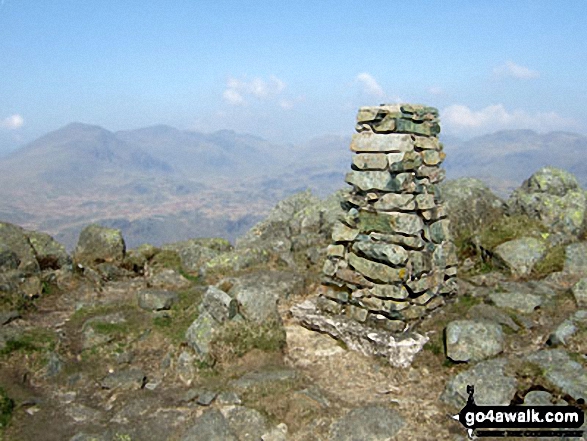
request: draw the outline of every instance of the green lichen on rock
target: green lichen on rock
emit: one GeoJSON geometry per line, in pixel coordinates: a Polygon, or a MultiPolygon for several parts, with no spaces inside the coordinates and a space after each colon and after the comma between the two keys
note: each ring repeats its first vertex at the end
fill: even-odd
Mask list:
{"type": "Polygon", "coordinates": [[[121,263],[124,259],[126,252],[126,246],[120,230],[103,227],[96,224],[92,224],[83,229],[80,235],[73,257],[74,263],[89,266],[94,266],[103,262],[116,263],[121,263]]]}

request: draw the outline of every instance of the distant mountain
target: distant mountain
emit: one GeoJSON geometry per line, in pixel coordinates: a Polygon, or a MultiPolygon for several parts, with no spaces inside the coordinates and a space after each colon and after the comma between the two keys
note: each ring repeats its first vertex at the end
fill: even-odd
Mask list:
{"type": "MultiPolygon", "coordinates": [[[[121,228],[130,248],[148,241],[155,245],[197,236],[220,236],[233,240],[264,216],[280,200],[293,193],[309,189],[321,197],[345,187],[344,176],[351,164],[350,136],[320,136],[302,145],[275,144],[255,136],[224,130],[209,134],[180,130],[163,125],[114,133],[97,126],[73,123],[44,136],[0,159],[0,220],[16,223],[30,229],[48,231],[72,249],[83,226],[95,222],[121,228]]],[[[570,133],[556,132],[541,134],[527,130],[499,132],[465,141],[441,136],[447,155],[444,165],[449,179],[464,176],[479,177],[503,198],[541,166],[550,165],[567,169],[576,175],[583,186],[587,186],[587,166],[581,160],[587,151],[587,137],[570,133]]]]}
{"type": "Polygon", "coordinates": [[[467,141],[454,144],[447,144],[445,148],[447,157],[444,163],[449,178],[453,178],[465,176],[477,177],[483,180],[502,196],[506,196],[524,180],[540,168],[548,165],[565,169],[576,175],[582,186],[587,188],[587,165],[582,159],[587,153],[587,137],[582,135],[564,132],[552,132],[544,134],[539,134],[530,130],[507,130],[474,138],[467,141]]]}

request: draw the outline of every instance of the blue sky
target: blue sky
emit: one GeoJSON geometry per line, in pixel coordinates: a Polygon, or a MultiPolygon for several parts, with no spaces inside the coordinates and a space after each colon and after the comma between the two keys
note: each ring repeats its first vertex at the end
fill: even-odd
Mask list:
{"type": "Polygon", "coordinates": [[[274,141],[300,143],[323,134],[352,134],[358,106],[401,101],[432,105],[440,108],[443,133],[465,138],[502,129],[528,128],[540,131],[563,130],[587,134],[587,3],[583,1],[499,0],[350,2],[345,0],[295,1],[174,1],[0,0],[0,148],[12,148],[74,121],[100,125],[114,131],[161,124],[207,132],[225,128],[255,134],[274,141]]]}

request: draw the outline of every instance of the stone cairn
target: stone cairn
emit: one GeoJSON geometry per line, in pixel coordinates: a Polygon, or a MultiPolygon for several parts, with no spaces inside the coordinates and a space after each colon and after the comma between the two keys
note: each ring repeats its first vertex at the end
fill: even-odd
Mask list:
{"type": "Polygon", "coordinates": [[[449,237],[449,227],[438,186],[445,174],[440,165],[445,156],[437,136],[440,130],[438,112],[435,108],[418,105],[402,104],[360,108],[357,119],[356,132],[349,147],[354,152],[351,170],[345,180],[354,187],[343,205],[346,212],[345,218],[334,225],[332,236],[333,243],[328,247],[320,293],[316,305],[322,312],[344,316],[367,326],[398,333],[406,332],[419,319],[444,303],[445,297],[456,290],[456,257],[455,248],[449,237]]]}

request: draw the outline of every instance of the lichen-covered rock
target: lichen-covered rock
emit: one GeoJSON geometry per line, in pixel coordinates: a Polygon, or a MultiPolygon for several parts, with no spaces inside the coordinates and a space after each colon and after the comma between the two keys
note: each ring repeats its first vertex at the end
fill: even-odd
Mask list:
{"type": "Polygon", "coordinates": [[[205,239],[190,239],[185,241],[164,245],[161,249],[176,251],[180,258],[182,267],[186,272],[197,273],[202,265],[221,254],[233,250],[232,246],[227,240],[219,238],[207,238],[205,239]]]}
{"type": "Polygon", "coordinates": [[[477,405],[508,406],[516,393],[517,382],[516,378],[506,373],[507,360],[503,359],[495,359],[479,362],[471,368],[458,374],[448,381],[444,391],[441,396],[441,400],[456,408],[462,408],[467,402],[468,395],[467,390],[467,385],[475,385],[475,401],[477,405]]]}
{"type": "Polygon", "coordinates": [[[525,214],[531,218],[537,219],[553,230],[576,236],[580,235],[584,229],[584,220],[587,208],[587,198],[584,191],[580,187],[577,180],[573,175],[566,171],[552,167],[546,167],[541,169],[524,182],[520,188],[513,192],[507,204],[510,212],[515,213],[525,214]]]}
{"type": "Polygon", "coordinates": [[[196,353],[199,358],[206,361],[210,356],[210,346],[215,334],[221,325],[214,318],[211,314],[204,310],[200,314],[192,323],[186,331],[185,337],[188,344],[196,353]]]}
{"type": "Polygon", "coordinates": [[[539,295],[523,292],[496,292],[489,294],[489,298],[500,308],[509,308],[525,314],[530,314],[543,303],[543,298],[539,295]]]}
{"type": "Polygon", "coordinates": [[[38,262],[41,269],[58,269],[66,265],[71,263],[71,258],[67,253],[64,246],[55,240],[48,234],[42,232],[30,231],[26,231],[25,233],[28,238],[30,243],[34,250],[38,262]]]}
{"type": "Polygon", "coordinates": [[[249,268],[268,263],[271,257],[269,250],[262,248],[252,248],[250,249],[238,249],[228,252],[220,254],[208,261],[200,268],[199,272],[201,276],[233,275],[249,268]]]}
{"type": "Polygon", "coordinates": [[[569,245],[565,247],[565,253],[564,272],[578,275],[587,276],[587,242],[577,242],[569,245]]]}
{"type": "Polygon", "coordinates": [[[39,272],[40,268],[33,248],[28,238],[24,229],[10,223],[0,222],[0,244],[3,244],[6,249],[12,252],[5,255],[6,263],[11,262],[8,266],[14,266],[14,258],[7,255],[13,253],[16,257],[18,261],[18,269],[27,274],[33,274],[39,272]]]}
{"type": "Polygon", "coordinates": [[[120,230],[103,227],[97,224],[93,224],[86,227],[81,231],[77,245],[73,255],[74,264],[80,264],[84,266],[94,266],[102,262],[117,263],[121,263],[125,256],[126,250],[126,246],[120,230]]]}
{"type": "Polygon", "coordinates": [[[508,241],[497,246],[493,251],[498,263],[504,265],[513,274],[519,276],[525,276],[530,274],[535,264],[542,259],[546,252],[547,247],[544,241],[531,237],[524,237],[508,241]]]}
{"type": "Polygon", "coordinates": [[[527,356],[527,360],[539,366],[545,379],[551,382],[563,392],[568,394],[575,399],[583,398],[587,397],[587,371],[580,363],[573,361],[565,351],[560,349],[550,349],[548,350],[541,350],[527,356]]]}
{"type": "Polygon", "coordinates": [[[234,317],[238,311],[238,305],[236,300],[223,291],[211,285],[207,290],[200,306],[201,310],[205,310],[213,316],[215,320],[221,323],[234,317]]]}
{"type": "Polygon", "coordinates": [[[457,320],[449,323],[446,328],[446,353],[447,357],[454,361],[479,361],[496,355],[503,351],[503,333],[500,325],[494,322],[463,320],[457,320]]]}
{"type": "Polygon", "coordinates": [[[138,292],[137,296],[138,298],[138,304],[142,309],[155,311],[166,310],[170,309],[174,303],[178,302],[178,296],[176,292],[154,289],[146,289],[138,292]]]}
{"type": "Polygon", "coordinates": [[[450,222],[450,227],[453,237],[459,237],[465,234],[473,233],[475,231],[504,215],[506,206],[502,200],[492,193],[490,189],[480,180],[472,178],[459,178],[459,179],[447,181],[440,185],[440,188],[450,222]]]}

